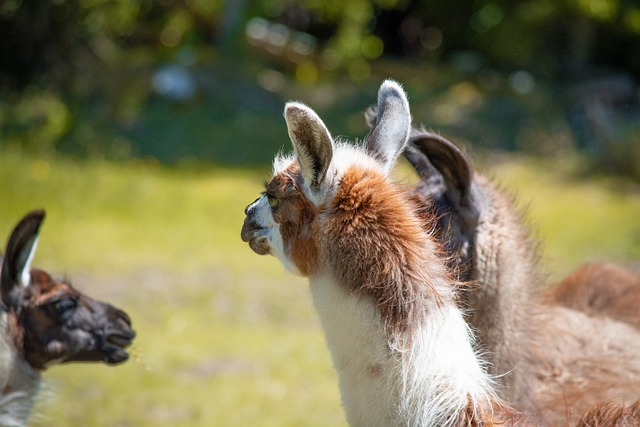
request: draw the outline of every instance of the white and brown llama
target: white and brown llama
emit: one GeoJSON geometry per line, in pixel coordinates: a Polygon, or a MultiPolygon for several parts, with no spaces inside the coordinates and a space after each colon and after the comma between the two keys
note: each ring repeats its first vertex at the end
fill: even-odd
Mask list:
{"type": "Polygon", "coordinates": [[[135,335],[129,317],[123,311],[108,304],[96,301],[74,289],[70,284],[54,278],[44,271],[29,267],[35,250],[40,226],[44,218],[44,211],[35,211],[26,215],[17,225],[9,238],[0,273],[0,426],[25,426],[40,386],[41,372],[55,364],[73,362],[103,362],[112,366],[127,360],[128,354],[125,349],[132,341],[135,335]]]}
{"type": "MultiPolygon", "coordinates": [[[[605,420],[623,407],[593,406],[610,399],[631,404],[640,394],[640,334],[631,327],[639,327],[640,281],[635,274],[618,266],[599,264],[582,267],[543,295],[535,245],[531,240],[511,197],[495,187],[491,181],[474,172],[468,159],[456,146],[442,136],[420,129],[413,128],[405,155],[422,179],[414,194],[422,203],[419,213],[424,219],[424,226],[432,227],[434,215],[437,220],[434,232],[448,254],[450,267],[471,286],[465,286],[460,303],[466,308],[467,319],[477,332],[481,344],[488,352],[492,373],[497,376],[498,394],[532,418],[553,425],[580,419],[580,415],[590,407],[592,412],[581,419],[591,421],[595,415],[601,419],[600,425],[609,425],[605,420]]],[[[632,404],[626,408],[633,412],[635,423],[640,423],[640,407],[632,404]]],[[[376,115],[369,114],[368,121],[376,115]]]]}
{"type": "Polygon", "coordinates": [[[438,244],[424,228],[411,198],[387,177],[409,134],[411,120],[407,99],[401,87],[393,81],[385,81],[378,93],[378,118],[364,145],[356,147],[334,140],[317,114],[305,105],[293,102],[286,105],[284,113],[295,155],[275,158],[273,175],[261,196],[247,207],[241,236],[257,254],[273,254],[292,272],[308,277],[313,301],[320,318],[338,377],[347,420],[353,426],[380,426],[403,425],[419,426],[514,425],[521,419],[494,396],[492,382],[474,348],[472,335],[456,302],[456,283],[448,272],[438,244]]]}

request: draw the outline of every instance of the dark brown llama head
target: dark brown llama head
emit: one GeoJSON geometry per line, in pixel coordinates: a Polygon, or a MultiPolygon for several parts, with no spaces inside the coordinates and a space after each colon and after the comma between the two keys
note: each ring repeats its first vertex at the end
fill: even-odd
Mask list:
{"type": "Polygon", "coordinates": [[[128,314],[108,304],[96,301],[81,293],[63,280],[58,280],[42,270],[29,268],[35,250],[39,229],[45,215],[44,211],[35,211],[28,214],[17,224],[8,242],[1,270],[0,283],[2,309],[8,313],[17,348],[30,365],[37,369],[45,369],[53,364],[82,361],[93,362],[101,361],[110,364],[118,364],[128,359],[127,348],[135,336],[128,314]]]}

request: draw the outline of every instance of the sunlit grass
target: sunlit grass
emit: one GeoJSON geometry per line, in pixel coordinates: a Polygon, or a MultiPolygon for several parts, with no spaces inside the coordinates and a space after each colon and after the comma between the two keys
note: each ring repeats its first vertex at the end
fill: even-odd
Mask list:
{"type": "MultiPolygon", "coordinates": [[[[49,214],[42,230],[35,264],[56,273],[69,275],[78,288],[122,307],[131,315],[138,334],[130,361],[121,366],[80,365],[58,366],[45,373],[46,385],[30,426],[240,426],[329,426],[344,425],[336,377],[303,279],[288,275],[274,258],[255,256],[239,238],[244,206],[256,197],[269,168],[249,170],[212,167],[166,167],[143,161],[112,163],[96,160],[73,161],[57,157],[37,159],[9,149],[0,152],[0,182],[4,183],[0,228],[3,241],[18,218],[31,208],[44,207],[49,214]]],[[[571,181],[541,161],[508,158],[489,169],[506,188],[518,193],[520,201],[529,205],[528,217],[544,242],[544,261],[554,279],[587,259],[606,259],[627,263],[640,260],[640,195],[638,191],[613,191],[610,181],[571,181]]]]}

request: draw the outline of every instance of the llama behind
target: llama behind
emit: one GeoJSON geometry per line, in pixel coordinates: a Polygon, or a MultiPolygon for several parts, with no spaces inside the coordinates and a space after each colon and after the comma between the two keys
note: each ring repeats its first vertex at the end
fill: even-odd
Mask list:
{"type": "Polygon", "coordinates": [[[291,271],[309,278],[313,301],[320,318],[339,379],[342,398],[348,422],[355,426],[395,425],[434,426],[491,425],[499,421],[513,426],[520,419],[495,398],[490,379],[473,347],[473,339],[456,303],[456,286],[447,269],[439,246],[424,228],[413,199],[390,181],[388,175],[409,134],[411,118],[405,94],[397,83],[387,80],[380,88],[378,96],[378,118],[364,145],[356,147],[334,141],[323,123],[313,110],[299,103],[288,103],[285,109],[285,116],[295,155],[275,158],[273,175],[261,196],[247,207],[241,237],[257,254],[273,254],[291,271]]]}
{"type": "MultiPolygon", "coordinates": [[[[525,413],[554,425],[577,419],[579,414],[602,401],[634,399],[640,394],[640,364],[639,349],[640,335],[633,327],[634,310],[631,306],[638,298],[616,299],[624,293],[636,294],[638,289],[633,280],[620,281],[619,286],[607,287],[604,281],[597,281],[594,271],[572,277],[580,280],[582,288],[568,282],[559,288],[559,293],[552,297],[540,295],[541,283],[536,248],[512,200],[481,175],[474,173],[466,156],[447,140],[425,130],[413,130],[406,156],[421,176],[421,183],[415,196],[431,207],[439,217],[436,234],[449,252],[453,267],[463,279],[472,283],[462,295],[462,304],[469,309],[467,319],[477,331],[481,343],[489,352],[494,374],[499,375],[500,395],[525,413]],[[607,299],[608,307],[592,300],[595,294],[607,299]],[[588,304],[581,295],[591,300],[588,304]]],[[[426,225],[431,223],[430,210],[423,207],[421,211],[426,225]]]]}
{"type": "Polygon", "coordinates": [[[562,282],[547,291],[545,296],[548,304],[559,304],[595,317],[608,317],[629,324],[640,330],[640,281],[640,277],[634,271],[612,263],[589,263],[581,266],[568,275],[562,282]]]}
{"type": "Polygon", "coordinates": [[[29,268],[37,244],[39,228],[44,218],[44,211],[35,211],[28,214],[17,224],[8,242],[0,274],[1,309],[0,314],[0,426],[22,426],[26,424],[38,390],[42,371],[58,363],[81,362],[102,362],[113,365],[123,362],[129,357],[125,349],[131,342],[135,335],[128,316],[122,311],[110,305],[93,300],[75,289],[69,284],[54,278],[44,271],[29,268]]]}
{"type": "MultiPolygon", "coordinates": [[[[456,273],[457,278],[470,284],[461,292],[460,305],[466,309],[466,318],[476,331],[479,341],[488,353],[491,373],[496,376],[499,395],[535,419],[542,418],[533,394],[533,373],[528,362],[531,355],[531,343],[538,339],[532,320],[536,316],[531,301],[536,299],[538,285],[541,281],[536,263],[536,246],[529,238],[528,230],[521,226],[521,214],[511,207],[512,200],[495,189],[490,181],[475,172],[467,156],[447,138],[427,130],[413,128],[404,154],[421,178],[413,195],[425,206],[419,210],[426,226],[430,226],[434,214],[437,219],[435,234],[448,254],[449,268],[456,273]]],[[[370,111],[365,117],[370,122],[376,113],[370,111]]]]}

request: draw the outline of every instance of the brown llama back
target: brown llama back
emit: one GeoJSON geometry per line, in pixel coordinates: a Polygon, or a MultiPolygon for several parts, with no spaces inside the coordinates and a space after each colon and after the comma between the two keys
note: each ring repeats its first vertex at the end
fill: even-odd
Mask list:
{"type": "Polygon", "coordinates": [[[606,316],[629,324],[640,330],[640,277],[634,271],[612,263],[590,263],[579,267],[561,282],[546,293],[547,303],[554,303],[583,312],[592,316],[606,316]]]}
{"type": "MultiPolygon", "coordinates": [[[[522,216],[514,206],[513,198],[496,188],[491,181],[474,172],[469,161],[461,151],[446,139],[427,131],[414,129],[405,155],[422,178],[415,197],[422,199],[438,217],[436,234],[449,252],[455,270],[461,278],[469,282],[460,302],[468,309],[467,320],[475,329],[482,345],[487,350],[501,389],[501,397],[513,403],[516,408],[549,425],[567,424],[588,409],[606,400],[624,401],[640,396],[640,333],[629,325],[607,317],[598,318],[581,311],[548,303],[539,292],[542,287],[536,243],[531,240],[529,231],[523,224],[522,216]]],[[[426,222],[432,221],[425,215],[426,222]]]]}
{"type": "Polygon", "coordinates": [[[581,417],[575,427],[635,427],[640,426],[640,401],[637,401],[629,406],[612,402],[605,402],[593,408],[581,417]]]}

